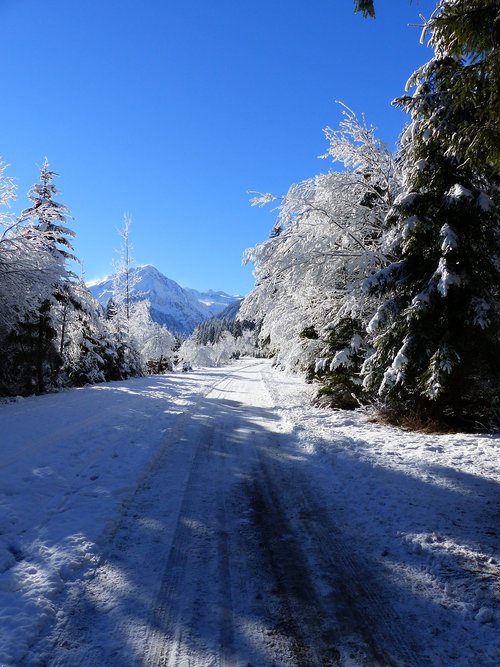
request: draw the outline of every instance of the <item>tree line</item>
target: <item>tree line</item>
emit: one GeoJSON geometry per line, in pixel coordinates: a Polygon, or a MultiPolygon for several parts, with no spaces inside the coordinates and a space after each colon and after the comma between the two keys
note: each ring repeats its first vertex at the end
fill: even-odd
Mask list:
{"type": "Polygon", "coordinates": [[[168,357],[179,343],[171,333],[151,320],[147,304],[130,300],[131,276],[128,237],[130,221],[126,218],[122,234],[123,246],[114,277],[113,297],[104,310],[94,299],[83,281],[69,267],[71,262],[77,267],[72,241],[75,234],[69,225],[69,208],[56,200],[58,190],[54,183],[57,175],[45,160],[40,170],[39,179],[28,192],[30,204],[18,217],[12,214],[10,207],[16,196],[15,182],[6,172],[6,164],[0,164],[0,324],[0,396],[39,394],[63,387],[76,386],[110,380],[119,380],[142,374],[151,358],[168,357]]]}
{"type": "MultiPolygon", "coordinates": [[[[406,93],[394,103],[410,114],[411,120],[401,136],[397,155],[391,155],[366,123],[345,106],[339,131],[325,130],[328,147],[325,156],[342,167],[292,186],[284,196],[256,195],[253,205],[277,201],[280,214],[268,240],[247,251],[246,258],[255,263],[256,287],[242,305],[241,315],[258,321],[260,345],[284,367],[302,369],[318,382],[321,400],[337,407],[350,407],[374,401],[391,421],[423,424],[431,422],[462,428],[489,428],[498,426],[500,409],[499,272],[500,65],[497,47],[500,6],[499,0],[442,0],[423,28],[435,55],[411,76],[406,93]]],[[[357,9],[369,16],[374,14],[373,2],[356,2],[357,9]]]]}

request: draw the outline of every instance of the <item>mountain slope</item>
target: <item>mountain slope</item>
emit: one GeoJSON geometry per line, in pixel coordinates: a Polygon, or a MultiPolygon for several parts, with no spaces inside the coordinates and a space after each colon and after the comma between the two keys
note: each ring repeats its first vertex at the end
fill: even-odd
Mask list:
{"type": "Polygon", "coordinates": [[[198,301],[206,306],[211,312],[213,316],[218,316],[229,306],[231,306],[236,303],[240,303],[242,297],[238,296],[232,296],[222,291],[209,290],[206,292],[200,292],[196,290],[187,288],[187,291],[191,293],[198,301]]]}
{"type": "MultiPolygon", "coordinates": [[[[198,324],[222,311],[228,304],[236,302],[239,298],[211,290],[205,293],[183,288],[177,283],[163,274],[150,264],[132,269],[132,282],[138,280],[132,292],[132,299],[136,301],[148,301],[152,320],[164,325],[173,332],[184,334],[190,334],[198,324]]],[[[113,277],[111,276],[100,281],[93,281],[87,284],[93,295],[102,305],[106,305],[113,293],[113,277]]]]}
{"type": "Polygon", "coordinates": [[[239,299],[238,301],[234,301],[226,306],[223,311],[222,311],[216,315],[220,319],[231,320],[235,320],[240,310],[241,304],[244,299],[239,299]]]}

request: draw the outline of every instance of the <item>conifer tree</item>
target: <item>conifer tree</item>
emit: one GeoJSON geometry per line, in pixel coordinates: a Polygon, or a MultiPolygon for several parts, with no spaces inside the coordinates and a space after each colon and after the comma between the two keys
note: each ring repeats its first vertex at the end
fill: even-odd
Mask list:
{"type": "Polygon", "coordinates": [[[489,121],[498,91],[498,71],[491,66],[498,58],[495,39],[489,22],[493,18],[498,22],[499,1],[493,0],[443,0],[429,24],[436,55],[409,79],[416,88],[413,95],[401,98],[397,103],[411,114],[412,121],[402,137],[401,158],[405,188],[388,214],[387,222],[397,260],[379,272],[367,284],[370,289],[385,298],[369,326],[376,349],[365,365],[365,386],[376,388],[384,401],[404,414],[411,414],[423,419],[438,418],[466,427],[497,421],[499,405],[499,249],[500,217],[497,126],[489,121]],[[451,29],[459,24],[461,28],[452,34],[451,29]],[[463,81],[468,94],[460,89],[463,81]]]}
{"type": "Polygon", "coordinates": [[[66,280],[73,275],[66,267],[66,261],[71,259],[77,261],[73,253],[73,248],[70,238],[76,235],[67,225],[67,219],[69,215],[69,210],[67,206],[55,201],[54,196],[60,192],[53,183],[54,178],[59,175],[50,169],[47,157],[45,159],[40,172],[39,182],[32,186],[27,197],[34,203],[22,212],[21,219],[29,221],[32,226],[32,230],[43,238],[46,248],[52,255],[60,270],[61,280],[66,280]]]}
{"type": "Polygon", "coordinates": [[[117,307],[112,297],[108,300],[104,312],[104,316],[106,320],[111,320],[116,316],[117,312],[117,307]]]}
{"type": "Polygon", "coordinates": [[[38,308],[27,314],[19,326],[19,336],[24,339],[24,344],[18,347],[19,361],[24,361],[26,368],[33,367],[35,392],[41,393],[45,390],[47,381],[54,382],[63,361],[61,353],[65,343],[62,337],[58,351],[56,341],[58,325],[56,311],[61,310],[66,320],[68,303],[77,307],[77,301],[73,296],[70,286],[71,279],[74,275],[66,266],[67,260],[76,260],[70,239],[75,233],[66,226],[69,210],[66,206],[55,201],[54,197],[59,191],[53,183],[56,173],[50,169],[46,158],[41,168],[39,181],[29,190],[28,197],[33,202],[31,206],[23,211],[21,219],[29,224],[28,235],[38,241],[51,264],[52,272],[51,279],[43,291],[33,296],[34,302],[38,301],[38,308]],[[28,342],[31,337],[32,342],[31,349],[28,342]]]}

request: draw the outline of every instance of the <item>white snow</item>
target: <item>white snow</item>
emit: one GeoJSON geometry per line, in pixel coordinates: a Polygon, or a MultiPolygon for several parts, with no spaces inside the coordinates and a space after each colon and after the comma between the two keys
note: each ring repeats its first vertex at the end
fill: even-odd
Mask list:
{"type": "Polygon", "coordinates": [[[428,162],[426,159],[420,159],[415,162],[415,166],[419,171],[423,171],[427,168],[428,162]]]}
{"type": "Polygon", "coordinates": [[[441,296],[446,297],[448,293],[449,288],[454,285],[461,285],[461,277],[449,270],[446,259],[442,256],[439,261],[438,267],[433,277],[439,278],[437,285],[437,289],[441,296]]]}
{"type": "Polygon", "coordinates": [[[157,451],[167,428],[171,428],[176,418],[213,379],[209,372],[200,377],[175,375],[104,384],[0,405],[0,430],[2,441],[0,457],[0,621],[0,664],[17,665],[39,631],[58,615],[58,594],[98,561],[99,555],[118,521],[122,504],[133,492],[143,471],[157,451]]]}
{"type": "MultiPolygon", "coordinates": [[[[489,435],[429,435],[405,432],[368,421],[366,413],[314,409],[308,406],[311,387],[272,368],[270,362],[246,360],[228,367],[118,382],[0,404],[0,662],[1,666],[52,664],[36,653],[37,640],[48,636],[52,627],[64,625],[70,611],[65,603],[71,590],[93,577],[134,493],[157,460],[167,435],[175,432],[184,414],[196,421],[196,403],[218,383],[232,377],[245,378],[244,392],[228,391],[224,428],[236,430],[247,399],[257,406],[273,404],[275,427],[286,438],[287,452],[310,480],[324,509],[349,544],[358,561],[375,564],[386,574],[386,592],[422,653],[422,664],[438,667],[497,666],[500,648],[498,605],[499,596],[498,499],[500,461],[499,438],[489,435]],[[264,404],[263,385],[270,398],[264,404]]],[[[117,591],[104,594],[94,603],[111,609],[119,591],[120,570],[109,575],[117,591]]],[[[126,520],[146,525],[148,532],[173,530],[171,526],[157,526],[153,517],[140,516],[126,520]]],[[[169,485],[180,487],[184,469],[179,458],[179,478],[169,478],[169,485]]],[[[199,532],[201,540],[206,527],[193,521],[184,529],[199,532]]],[[[248,521],[240,516],[229,532],[241,531],[248,521]]],[[[147,563],[137,562],[144,578],[151,577],[147,563]]],[[[95,641],[112,643],[116,638],[97,633],[95,641]]],[[[246,630],[250,641],[256,634],[249,619],[246,630]]],[[[196,664],[206,665],[200,652],[196,664]]],[[[135,647],[128,637],[131,655],[135,647]]],[[[142,545],[133,545],[139,555],[142,545]]]]}
{"type": "Polygon", "coordinates": [[[371,334],[375,333],[380,326],[383,320],[384,309],[379,306],[368,324],[366,328],[367,332],[371,334]]]}
{"type": "Polygon", "coordinates": [[[394,202],[394,206],[411,206],[419,196],[417,192],[411,192],[409,193],[404,193],[400,194],[395,198],[394,202]]]}
{"type": "Polygon", "coordinates": [[[315,361],[315,373],[322,372],[323,372],[327,369],[328,359],[326,358],[317,358],[315,361]]]}
{"type": "Polygon", "coordinates": [[[402,238],[407,241],[411,236],[419,220],[418,216],[412,215],[404,221],[402,233],[402,238]]]}
{"type": "Polygon", "coordinates": [[[462,198],[471,199],[472,195],[471,191],[464,187],[463,185],[457,183],[452,186],[448,192],[447,196],[450,201],[457,200],[462,198]]]}
{"type": "Polygon", "coordinates": [[[442,240],[441,248],[444,253],[447,253],[457,248],[457,243],[458,239],[455,232],[447,222],[442,227],[440,231],[440,235],[442,240]]]}
{"type": "Polygon", "coordinates": [[[336,352],[332,361],[330,365],[330,370],[334,370],[340,366],[343,366],[347,368],[353,365],[353,362],[351,357],[352,353],[351,348],[345,348],[336,352]]]}

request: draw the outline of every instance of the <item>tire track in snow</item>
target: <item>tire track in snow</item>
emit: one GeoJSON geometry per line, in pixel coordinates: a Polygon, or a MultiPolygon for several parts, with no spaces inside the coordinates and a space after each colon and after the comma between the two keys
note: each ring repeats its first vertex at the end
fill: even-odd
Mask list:
{"type": "MultiPolygon", "coordinates": [[[[115,519],[106,529],[98,542],[108,544],[86,576],[87,580],[82,581],[78,587],[71,590],[64,606],[68,610],[69,624],[73,627],[76,619],[80,619],[79,623],[83,633],[93,622],[91,617],[94,612],[90,610],[86,601],[93,596],[87,594],[87,590],[93,586],[104,589],[113,586],[112,576],[108,572],[108,564],[113,557],[113,553],[124,548],[119,546],[120,536],[129,531],[128,524],[131,516],[140,516],[143,496],[148,497],[148,490],[155,487],[155,477],[175,451],[178,443],[199,412],[204,400],[218,387],[222,387],[228,383],[228,378],[224,376],[216,379],[195,396],[193,403],[177,416],[165,437],[146,465],[140,472],[133,487],[125,498],[115,519]]],[[[31,661],[38,652],[46,653],[47,649],[43,644],[47,641],[53,648],[54,654],[52,659],[48,659],[46,665],[77,665],[88,666],[89,655],[84,652],[81,659],[76,652],[70,657],[69,652],[58,650],[62,647],[76,645],[67,621],[56,626],[48,639],[42,639],[40,647],[35,643],[30,652],[26,664],[38,664],[37,660],[31,661]]],[[[187,465],[190,471],[199,464],[202,452],[199,447],[192,450],[187,465]]],[[[183,460],[190,452],[183,449],[183,460]]],[[[91,652],[92,637],[88,638],[91,652]]],[[[92,657],[91,664],[98,664],[92,657]]],[[[182,477],[182,468],[177,472],[182,477]]]]}
{"type": "Polygon", "coordinates": [[[289,422],[273,420],[276,390],[261,378],[258,362],[252,362],[213,383],[175,423],[146,471],[139,476],[137,486],[111,536],[112,542],[92,579],[73,594],[73,619],[57,636],[58,652],[46,665],[74,666],[147,667],[231,667],[251,665],[255,667],[333,667],[427,666],[403,635],[401,620],[392,612],[382,589],[366,566],[359,562],[335,525],[331,507],[317,493],[306,462],[298,460],[289,422]],[[140,528],[145,519],[158,522],[158,544],[149,543],[147,552],[137,543],[152,536],[140,528]],[[128,575],[128,601],[120,601],[115,572],[128,575]],[[102,595],[103,587],[109,591],[100,602],[100,611],[76,600],[79,593],[92,603],[92,595],[102,595]],[[250,517],[237,531],[238,517],[250,517]]]}
{"type": "MultiPolygon", "coordinates": [[[[341,532],[331,519],[332,507],[325,508],[325,499],[320,503],[317,490],[312,487],[297,458],[297,452],[291,447],[287,451],[271,445],[272,456],[260,453],[260,488],[254,491],[265,505],[268,514],[274,513],[276,524],[288,522],[290,533],[302,538],[303,558],[310,561],[309,572],[325,573],[324,579],[332,589],[329,595],[320,595],[325,583],[312,578],[311,587],[318,611],[317,623],[324,628],[324,635],[338,636],[339,664],[344,664],[345,655],[355,656],[356,664],[376,667],[388,665],[411,667],[430,667],[431,663],[412,642],[407,635],[404,622],[392,608],[382,581],[376,579],[373,570],[355,557],[355,545],[345,542],[341,532]]],[[[293,618],[295,601],[301,595],[295,592],[295,583],[289,581],[289,574],[277,574],[283,580],[293,618]]],[[[279,405],[279,394],[263,373],[262,379],[273,405],[279,405]]],[[[269,515],[262,530],[269,530],[269,515]]],[[[324,664],[322,658],[309,664],[324,664]]],[[[280,556],[286,561],[286,550],[280,556]]],[[[328,652],[328,644],[320,650],[328,652]]],[[[319,645],[325,642],[318,637],[319,645]]],[[[275,548],[280,543],[274,539],[275,548]]],[[[291,420],[288,425],[293,428],[291,420]]]]}
{"type": "MultiPolygon", "coordinates": [[[[204,653],[207,664],[233,665],[233,640],[231,591],[224,499],[220,499],[217,508],[203,502],[207,484],[223,492],[224,456],[215,470],[215,475],[209,461],[215,447],[223,445],[224,437],[216,434],[214,424],[201,435],[184,489],[175,532],[168,556],[160,588],[149,625],[150,629],[142,662],[145,667],[153,665],[200,665],[200,653],[204,653]],[[211,629],[202,626],[207,619],[197,617],[197,606],[202,603],[200,596],[210,599],[219,598],[211,629]],[[196,534],[196,525],[189,522],[189,517],[196,517],[196,522],[213,527],[205,539],[196,534]],[[211,635],[219,638],[218,646],[211,645],[207,638],[211,635]],[[210,478],[205,477],[204,472],[210,470],[210,478]],[[200,645],[201,634],[205,643],[200,645]],[[204,566],[200,567],[200,560],[204,560],[204,566]],[[214,543],[216,552],[212,553],[214,543]]],[[[230,377],[215,386],[210,393],[227,391],[234,379],[230,377]]]]}
{"type": "MultiPolygon", "coordinates": [[[[219,589],[220,595],[222,602],[220,606],[220,632],[219,636],[220,650],[220,660],[222,667],[231,667],[234,663],[233,604],[231,590],[231,576],[230,559],[229,540],[226,511],[226,498],[225,495],[221,498],[217,513],[218,533],[218,553],[219,589]]],[[[223,462],[220,488],[224,491],[226,487],[225,472],[225,467],[223,462]]],[[[218,439],[219,443],[221,439],[220,434],[218,439]]]]}

